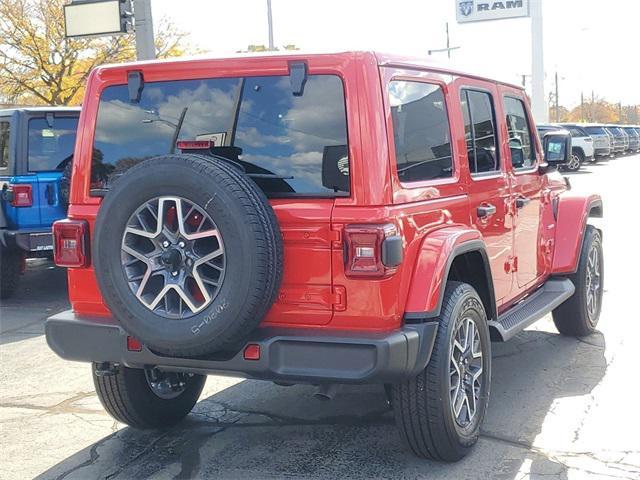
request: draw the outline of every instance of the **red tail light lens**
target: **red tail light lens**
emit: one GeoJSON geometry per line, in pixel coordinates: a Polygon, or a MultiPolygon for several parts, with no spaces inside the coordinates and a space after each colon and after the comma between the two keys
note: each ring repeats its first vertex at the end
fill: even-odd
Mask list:
{"type": "Polygon", "coordinates": [[[246,360],[260,360],[261,351],[260,350],[260,345],[256,344],[248,344],[244,350],[243,354],[243,358],[246,360]]]}
{"type": "Polygon", "coordinates": [[[211,140],[179,140],[176,144],[177,148],[183,150],[197,150],[208,149],[213,146],[211,140]]]}
{"type": "Polygon", "coordinates": [[[127,350],[130,351],[138,352],[142,351],[142,344],[140,341],[133,337],[129,336],[127,336],[127,350]]]}
{"type": "Polygon", "coordinates": [[[10,185],[9,190],[11,193],[11,205],[15,207],[29,207],[33,205],[33,195],[32,186],[29,184],[13,184],[15,185],[10,185]]]}
{"type": "Polygon", "coordinates": [[[384,277],[394,273],[402,258],[402,240],[397,234],[397,230],[394,224],[385,224],[383,225],[347,225],[344,230],[345,242],[345,274],[350,277],[384,277]],[[387,252],[393,250],[392,255],[387,252]]]}
{"type": "Polygon", "coordinates": [[[57,221],[53,224],[54,248],[54,258],[56,265],[64,267],[75,268],[83,267],[87,266],[89,262],[88,235],[89,230],[88,223],[83,220],[75,220],[65,219],[57,221]]]}

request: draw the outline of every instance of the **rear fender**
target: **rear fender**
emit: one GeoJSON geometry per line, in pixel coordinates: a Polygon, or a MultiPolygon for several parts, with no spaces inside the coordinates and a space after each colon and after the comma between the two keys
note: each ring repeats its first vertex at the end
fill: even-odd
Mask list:
{"type": "Polygon", "coordinates": [[[601,197],[595,194],[591,195],[579,195],[565,192],[558,197],[557,204],[554,208],[556,217],[555,247],[553,256],[552,275],[569,274],[576,272],[588,217],[603,218],[603,205],[601,197]]]}
{"type": "Polygon", "coordinates": [[[418,254],[405,309],[405,321],[411,323],[423,322],[440,314],[447,280],[453,263],[456,258],[470,252],[478,252],[481,256],[488,288],[486,301],[488,319],[496,319],[496,306],[490,267],[483,240],[479,231],[463,227],[445,227],[430,234],[424,239],[418,254]]]}

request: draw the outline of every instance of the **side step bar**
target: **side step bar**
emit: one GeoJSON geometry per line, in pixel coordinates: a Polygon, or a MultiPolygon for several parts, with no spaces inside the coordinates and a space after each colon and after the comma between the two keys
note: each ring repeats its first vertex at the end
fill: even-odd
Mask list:
{"type": "Polygon", "coordinates": [[[549,279],[542,287],[508,310],[499,316],[498,321],[490,321],[489,326],[495,328],[500,335],[503,341],[507,341],[524,329],[546,315],[574,294],[575,288],[570,279],[549,279]]]}

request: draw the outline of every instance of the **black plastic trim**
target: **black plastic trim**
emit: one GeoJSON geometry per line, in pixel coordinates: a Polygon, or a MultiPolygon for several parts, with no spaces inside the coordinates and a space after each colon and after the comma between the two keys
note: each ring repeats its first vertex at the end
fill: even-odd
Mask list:
{"type": "Polygon", "coordinates": [[[376,333],[329,331],[320,333],[315,330],[299,329],[257,328],[246,341],[260,346],[261,356],[260,360],[244,360],[242,350],[225,357],[191,358],[170,357],[157,354],[144,346],[140,352],[127,351],[127,334],[113,317],[95,317],[79,316],[69,310],[48,318],[45,327],[46,339],[52,350],[64,359],[85,362],[105,362],[121,364],[133,368],[156,367],[163,370],[225,375],[299,383],[378,383],[391,382],[414,375],[425,367],[430,359],[438,328],[437,322],[406,326],[390,332],[376,333]]]}
{"type": "Polygon", "coordinates": [[[403,239],[399,236],[395,235],[385,238],[382,244],[382,263],[387,267],[391,267],[391,268],[399,266],[402,262],[403,258],[403,239]]]}
{"type": "MultiPolygon", "coordinates": [[[[483,240],[470,240],[455,247],[448,259],[443,279],[448,279],[453,261],[459,256],[471,252],[479,252],[483,260],[485,275],[488,287],[489,297],[489,311],[486,312],[489,321],[497,319],[497,309],[493,282],[491,274],[490,265],[483,240]]],[[[440,315],[444,297],[446,282],[443,282],[439,294],[439,299],[437,307],[433,311],[417,312],[406,312],[404,315],[405,322],[409,324],[415,324],[428,321],[440,315]]]]}

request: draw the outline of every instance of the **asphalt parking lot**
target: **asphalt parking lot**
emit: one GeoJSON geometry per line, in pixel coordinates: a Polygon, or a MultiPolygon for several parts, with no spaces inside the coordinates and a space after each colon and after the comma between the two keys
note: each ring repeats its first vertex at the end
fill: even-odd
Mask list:
{"type": "Polygon", "coordinates": [[[572,479],[599,478],[640,479],[640,416],[638,412],[638,339],[640,335],[640,314],[635,310],[638,222],[631,198],[635,198],[640,170],[640,155],[590,165],[570,177],[574,190],[599,192],[605,200],[604,238],[606,269],[604,306],[598,335],[578,340],[559,336],[548,318],[504,344],[493,344],[493,382],[491,403],[478,446],[469,457],[453,466],[416,459],[402,446],[381,387],[345,387],[332,403],[313,399],[311,386],[280,387],[269,383],[210,376],[198,406],[184,423],[168,431],[139,432],[114,422],[102,409],[94,393],[89,365],[62,361],[48,349],[43,333],[44,318],[67,307],[66,274],[43,261],[30,262],[18,295],[0,307],[0,479],[40,478],[44,479],[213,478],[402,478],[572,479]]]}

